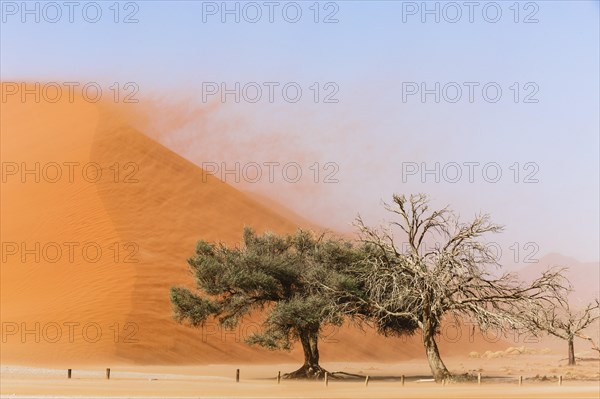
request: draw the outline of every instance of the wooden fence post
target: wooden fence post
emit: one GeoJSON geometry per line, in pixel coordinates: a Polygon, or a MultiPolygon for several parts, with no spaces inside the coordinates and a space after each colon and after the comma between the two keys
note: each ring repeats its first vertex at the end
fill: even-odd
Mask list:
{"type": "Polygon", "coordinates": [[[277,384],[280,384],[281,378],[281,373],[279,370],[277,378],[277,384]]]}
{"type": "Polygon", "coordinates": [[[72,369],[68,369],[67,374],[68,379],[71,379],[72,375],[72,369]]]}
{"type": "Polygon", "coordinates": [[[110,379],[110,368],[106,368],[106,379],[110,379]]]}
{"type": "Polygon", "coordinates": [[[239,383],[240,377],[240,369],[236,369],[236,383],[239,383]]]}

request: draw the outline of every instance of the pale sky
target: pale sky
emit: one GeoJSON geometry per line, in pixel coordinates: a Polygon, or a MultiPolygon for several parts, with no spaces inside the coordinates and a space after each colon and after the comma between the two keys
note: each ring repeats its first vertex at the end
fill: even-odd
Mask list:
{"type": "Polygon", "coordinates": [[[449,204],[466,219],[479,212],[492,213],[493,220],[506,226],[506,231],[495,239],[508,254],[515,242],[525,252],[527,243],[536,243],[540,256],[555,251],[582,261],[599,260],[599,35],[599,2],[588,1],[495,2],[477,2],[472,10],[458,2],[426,2],[430,10],[439,9],[439,15],[423,13],[422,2],[376,1],[298,2],[274,2],[271,23],[265,2],[226,2],[239,15],[223,13],[222,2],[164,1],[120,2],[117,16],[113,1],[98,3],[102,14],[94,24],[96,7],[81,1],[69,23],[69,10],[58,2],[62,17],[44,3],[27,2],[33,14],[22,13],[21,2],[2,2],[1,77],[3,81],[93,81],[105,84],[133,82],[139,87],[138,98],[159,97],[168,102],[185,101],[190,108],[221,104],[176,130],[157,131],[163,143],[199,165],[257,162],[267,172],[266,162],[297,162],[304,175],[299,183],[286,182],[277,168],[273,183],[264,176],[258,183],[239,181],[238,188],[270,195],[298,213],[336,230],[347,230],[358,212],[375,225],[387,217],[379,203],[395,193],[428,192],[437,206],[449,204]],[[234,95],[209,94],[209,89],[234,88],[237,81],[248,89],[236,104],[234,95]],[[297,103],[288,102],[280,89],[289,82],[303,91],[297,103]],[[252,103],[257,84],[264,91],[260,101],[252,103]],[[267,81],[275,85],[273,103],[269,102],[267,81]],[[315,183],[315,162],[320,172],[315,183]],[[422,88],[431,93],[421,99],[422,88]],[[325,96],[338,102],[324,103],[325,96]],[[318,86],[319,102],[313,101],[318,86]],[[127,17],[137,23],[122,23],[127,17]],[[435,102],[437,81],[439,102],[435,102]],[[502,92],[495,103],[498,87],[502,92]],[[422,175],[424,168],[434,172],[422,175]]]}

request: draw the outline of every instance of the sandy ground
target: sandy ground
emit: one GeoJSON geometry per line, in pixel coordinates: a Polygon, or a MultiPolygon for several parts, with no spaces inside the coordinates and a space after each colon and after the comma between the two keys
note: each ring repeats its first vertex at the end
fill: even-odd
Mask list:
{"type": "Polygon", "coordinates": [[[454,383],[444,386],[430,382],[427,364],[419,359],[396,364],[374,363],[331,363],[323,365],[330,370],[370,376],[368,387],[363,380],[330,380],[327,387],[322,381],[313,382],[281,380],[279,385],[276,379],[277,372],[294,370],[298,364],[245,365],[162,366],[112,367],[110,380],[106,380],[104,367],[73,369],[72,379],[68,379],[66,369],[35,368],[20,366],[2,366],[1,391],[3,397],[212,397],[343,398],[411,398],[440,398],[597,398],[600,394],[600,363],[596,361],[583,361],[576,367],[559,366],[559,357],[555,355],[543,356],[522,356],[517,359],[472,359],[454,358],[448,359],[449,367],[457,373],[481,371],[483,384],[469,383],[454,383]],[[240,383],[235,382],[236,367],[240,369],[240,383]],[[558,385],[558,375],[565,375],[562,387],[558,385]],[[524,378],[522,387],[518,385],[518,378],[521,374],[524,378]],[[405,385],[401,384],[400,375],[405,375],[405,385]]]}

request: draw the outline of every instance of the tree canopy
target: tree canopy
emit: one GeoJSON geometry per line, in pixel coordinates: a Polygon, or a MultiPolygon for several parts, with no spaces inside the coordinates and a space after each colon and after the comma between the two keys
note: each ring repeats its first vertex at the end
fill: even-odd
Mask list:
{"type": "Polygon", "coordinates": [[[295,340],[300,340],[304,351],[305,361],[301,368],[287,376],[294,377],[319,378],[325,373],[319,364],[318,339],[322,328],[327,325],[341,325],[344,319],[342,312],[323,295],[322,288],[314,283],[323,271],[341,269],[353,263],[358,254],[349,242],[322,235],[318,236],[312,232],[300,230],[293,234],[279,235],[268,233],[257,235],[251,228],[245,228],[243,234],[243,246],[231,248],[224,245],[199,241],[194,256],[187,261],[195,276],[197,287],[196,293],[184,287],[172,287],[171,297],[176,319],[181,322],[186,321],[195,326],[200,326],[209,318],[217,318],[224,327],[236,326],[243,318],[255,311],[266,312],[261,331],[250,336],[247,342],[268,348],[289,350],[295,340]]]}
{"type": "MultiPolygon", "coordinates": [[[[350,319],[371,324],[382,334],[406,335],[421,331],[424,348],[434,379],[439,382],[452,377],[441,358],[436,341],[443,322],[449,318],[474,322],[483,330],[529,329],[539,331],[544,328],[557,335],[563,328],[553,313],[540,313],[544,308],[565,304],[569,285],[561,269],[548,269],[532,282],[523,282],[514,274],[502,272],[494,250],[486,241],[488,235],[502,232],[503,227],[491,221],[489,215],[480,214],[464,224],[449,208],[430,209],[428,196],[420,195],[394,195],[392,204],[385,207],[395,218],[388,227],[378,228],[368,226],[358,217],[359,242],[355,243],[328,235],[299,230],[292,234],[279,235],[270,233],[259,235],[249,228],[244,228],[242,245],[238,247],[200,241],[188,263],[196,278],[196,291],[177,286],[170,290],[176,320],[198,326],[215,317],[224,327],[234,327],[246,316],[261,313],[262,329],[247,338],[247,342],[275,350],[289,350],[297,340],[301,343],[305,355],[302,367],[286,376],[294,378],[323,378],[325,371],[319,364],[319,335],[326,325],[339,325],[350,319]]],[[[590,305],[582,317],[572,317],[578,323],[568,330],[574,334],[596,319],[597,305],[590,305]]]]}
{"type": "Polygon", "coordinates": [[[447,208],[431,210],[426,195],[393,195],[393,205],[386,205],[387,209],[398,218],[385,228],[367,227],[359,217],[357,223],[363,243],[375,249],[364,260],[363,267],[353,269],[357,274],[353,277],[361,286],[365,296],[353,295],[348,291],[333,285],[328,286],[333,295],[368,307],[366,315],[372,319],[382,332],[404,334],[420,329],[423,335],[423,342],[431,370],[436,382],[451,377],[440,356],[436,341],[442,321],[449,316],[466,317],[479,324],[481,329],[494,328],[498,329],[521,328],[521,311],[563,297],[565,284],[560,270],[548,270],[530,284],[522,283],[515,274],[505,273],[496,276],[489,267],[499,267],[494,252],[485,244],[484,235],[502,231],[502,227],[491,222],[488,215],[478,215],[471,222],[463,223],[447,208]],[[395,228],[399,229],[405,246],[396,241],[393,232],[395,228]],[[431,249],[425,249],[425,242],[438,244],[431,249]]]}

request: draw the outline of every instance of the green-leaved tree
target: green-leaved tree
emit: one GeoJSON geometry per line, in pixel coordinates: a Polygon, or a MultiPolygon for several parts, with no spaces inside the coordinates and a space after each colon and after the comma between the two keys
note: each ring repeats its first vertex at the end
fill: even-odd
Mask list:
{"type": "Polygon", "coordinates": [[[261,331],[250,336],[246,342],[275,350],[289,350],[294,341],[300,341],[304,355],[304,364],[297,371],[284,375],[288,378],[323,378],[325,371],[320,365],[318,344],[320,331],[327,325],[342,325],[344,318],[343,313],[331,303],[318,284],[318,274],[327,269],[341,269],[352,263],[357,253],[349,242],[307,231],[299,230],[295,234],[279,235],[268,233],[259,236],[249,228],[244,228],[242,247],[233,248],[203,241],[198,242],[194,257],[187,260],[195,276],[198,290],[194,292],[183,287],[172,287],[170,296],[176,319],[181,322],[187,321],[194,326],[200,326],[210,318],[215,318],[225,327],[230,328],[238,324],[243,317],[261,311],[265,313],[261,331]]]}

